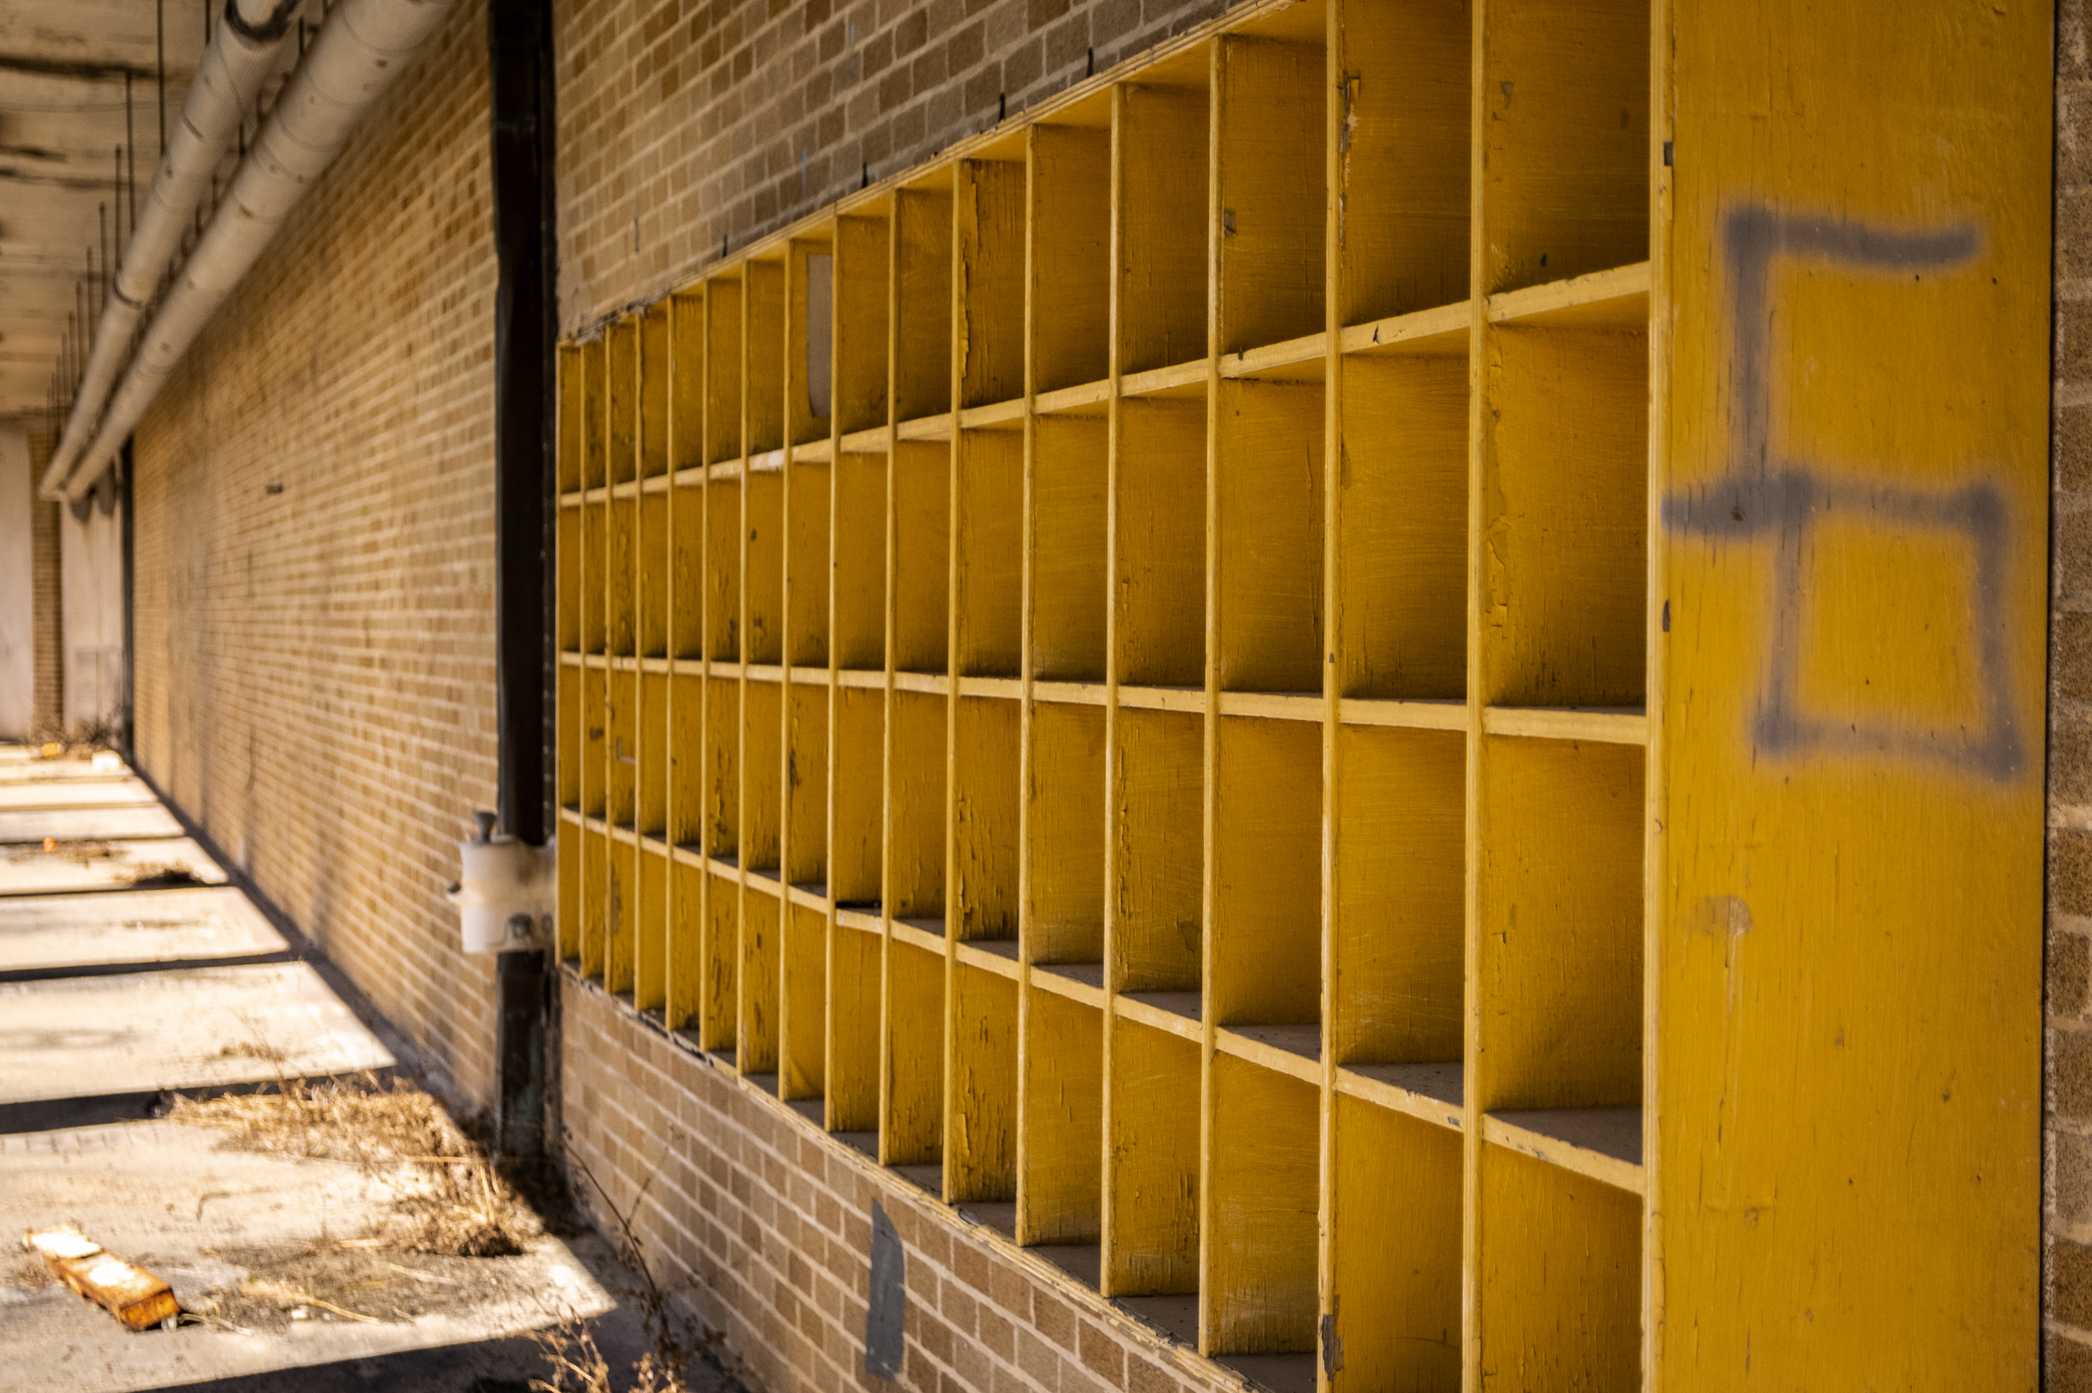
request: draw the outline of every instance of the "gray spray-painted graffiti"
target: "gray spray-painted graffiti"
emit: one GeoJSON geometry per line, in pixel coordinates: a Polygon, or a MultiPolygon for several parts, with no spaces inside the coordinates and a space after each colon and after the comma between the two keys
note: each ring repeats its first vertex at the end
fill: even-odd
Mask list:
{"type": "Polygon", "coordinates": [[[1731,293],[1731,380],[1734,397],[1729,465],[1722,477],[1667,495],[1661,512],[1667,530],[1728,540],[1772,537],[1777,548],[1769,661],[1753,724],[1754,745],[1762,754],[1791,756],[1814,750],[1940,761],[2001,781],[2019,773],[2025,757],[2014,708],[2004,606],[2008,505],[1989,481],[1931,490],[1826,473],[1814,461],[1772,449],[1768,376],[1771,269],[1779,257],[1812,258],[1861,272],[1910,273],[1949,268],[1974,258],[1980,239],[1972,224],[1915,233],[1822,216],[1794,216],[1752,202],[1728,210],[1721,234],[1731,293]],[[1881,525],[1964,537],[1976,562],[1972,611],[1978,651],[1970,655],[1984,710],[1980,730],[1806,711],[1798,698],[1810,526],[1838,513],[1881,525]]]}

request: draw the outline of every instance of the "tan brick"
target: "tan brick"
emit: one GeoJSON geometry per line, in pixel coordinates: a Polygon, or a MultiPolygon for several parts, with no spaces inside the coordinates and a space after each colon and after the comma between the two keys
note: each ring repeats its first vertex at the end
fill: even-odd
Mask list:
{"type": "Polygon", "coordinates": [[[2043,1387],[2046,1393],[2092,1393],[2092,1341],[2051,1327],[2044,1334],[2044,1372],[2043,1387]]]}

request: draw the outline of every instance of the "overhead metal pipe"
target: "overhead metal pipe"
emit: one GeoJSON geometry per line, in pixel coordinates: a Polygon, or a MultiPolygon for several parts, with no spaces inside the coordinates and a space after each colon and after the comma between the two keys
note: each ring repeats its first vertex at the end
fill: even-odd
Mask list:
{"type": "Polygon", "coordinates": [[[46,497],[56,497],[93,434],[109,392],[130,351],[136,327],[172,262],[182,233],[214,171],[253,104],[290,30],[300,0],[224,0],[226,18],[200,61],[171,140],[166,141],[144,212],[136,213],[130,243],[94,332],[84,375],[63,434],[39,487],[46,497]]]}
{"type": "Polygon", "coordinates": [[[126,376],[114,392],[92,443],[82,452],[63,490],[74,498],[89,489],[156,396],[193,341],[274,238],[285,218],[337,157],[357,127],[448,14],[454,0],[339,0],[295,71],[193,252],[182,266],[141,341],[126,376]]]}

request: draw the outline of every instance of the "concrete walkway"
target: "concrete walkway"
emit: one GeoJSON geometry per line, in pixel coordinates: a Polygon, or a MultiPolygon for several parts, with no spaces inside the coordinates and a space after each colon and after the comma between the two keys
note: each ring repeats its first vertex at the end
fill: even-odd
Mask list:
{"type": "Polygon", "coordinates": [[[0,746],[0,1389],[138,1390],[175,1388],[240,1390],[429,1389],[508,1393],[547,1373],[542,1353],[524,1334],[568,1312],[588,1319],[614,1364],[627,1367],[645,1345],[626,1276],[595,1237],[535,1237],[519,1255],[497,1258],[443,1257],[395,1250],[380,1239],[399,1194],[365,1165],[245,1146],[226,1125],[166,1116],[174,1092],[264,1091],[284,1080],[394,1070],[396,1055],[155,800],[149,788],[110,755],[43,760],[18,747],[0,746]],[[59,1285],[18,1244],[24,1229],[65,1223],[168,1280],[186,1309],[224,1314],[138,1335],[59,1285]]]}

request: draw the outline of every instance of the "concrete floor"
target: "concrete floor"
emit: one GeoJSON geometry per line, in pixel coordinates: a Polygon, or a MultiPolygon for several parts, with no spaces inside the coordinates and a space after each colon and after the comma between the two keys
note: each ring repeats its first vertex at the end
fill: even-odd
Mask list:
{"type": "MultiPolygon", "coordinates": [[[[60,1386],[77,1390],[215,1389],[253,1393],[383,1389],[518,1393],[547,1370],[528,1334],[567,1313],[587,1319],[614,1365],[627,1368],[645,1348],[630,1277],[595,1236],[538,1237],[513,1258],[460,1258],[407,1253],[375,1243],[395,1197],[380,1177],[341,1161],[239,1150],[228,1131],[164,1116],[172,1090],[245,1090],[269,1085],[283,1071],[308,1077],[394,1068],[395,1052],[152,799],[150,791],[109,758],[42,760],[0,745],[0,844],[0,903],[0,1391],[60,1386]],[[17,1244],[23,1229],[69,1222],[111,1251],[160,1273],[187,1307],[231,1315],[137,1335],[56,1283],[17,1244]],[[255,1306],[256,1287],[309,1293],[368,1319],[345,1319],[316,1308],[255,1306]]],[[[692,1384],[695,1393],[732,1388],[715,1374],[692,1384]]]]}

